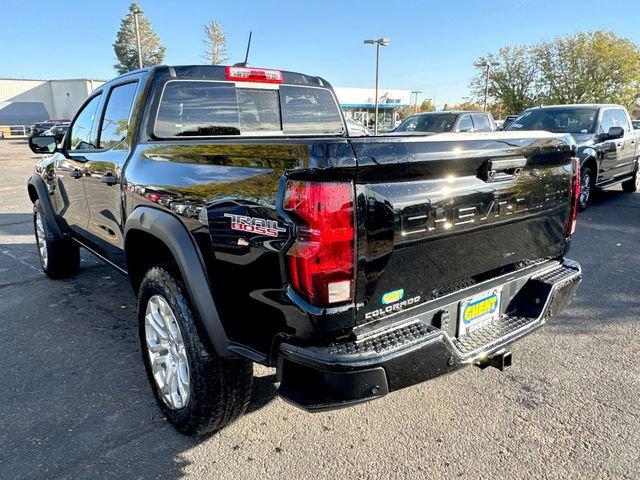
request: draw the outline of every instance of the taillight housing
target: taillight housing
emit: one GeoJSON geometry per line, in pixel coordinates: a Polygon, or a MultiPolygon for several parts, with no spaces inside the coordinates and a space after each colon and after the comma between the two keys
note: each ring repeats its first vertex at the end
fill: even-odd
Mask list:
{"type": "Polygon", "coordinates": [[[258,68],[227,66],[225,69],[225,75],[227,80],[263,83],[270,83],[279,84],[283,83],[283,73],[278,70],[258,68]]]}
{"type": "Polygon", "coordinates": [[[581,192],[581,175],[580,160],[574,157],[573,162],[572,177],[570,185],[570,201],[571,203],[570,212],[567,224],[566,231],[567,236],[572,236],[576,228],[579,199],[581,192]]]}
{"type": "Polygon", "coordinates": [[[349,182],[319,182],[287,181],[283,204],[283,208],[291,213],[298,225],[295,241],[287,253],[287,260],[291,284],[294,289],[313,305],[323,307],[353,301],[354,291],[355,238],[354,219],[354,186],[349,182]]]}

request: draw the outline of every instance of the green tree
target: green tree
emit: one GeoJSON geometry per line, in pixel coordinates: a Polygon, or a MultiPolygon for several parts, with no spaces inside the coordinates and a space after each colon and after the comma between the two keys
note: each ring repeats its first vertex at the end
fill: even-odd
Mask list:
{"type": "Polygon", "coordinates": [[[435,106],[432,100],[433,99],[426,99],[420,104],[419,108],[419,112],[428,112],[435,111],[435,106]]]}
{"type": "Polygon", "coordinates": [[[210,64],[215,65],[224,63],[228,59],[227,54],[227,45],[226,36],[219,22],[212,20],[204,25],[205,39],[203,40],[206,46],[203,58],[210,64]]]}
{"type": "MultiPolygon", "coordinates": [[[[497,54],[485,57],[500,62],[499,66],[492,67],[489,80],[489,102],[500,105],[503,113],[517,113],[535,104],[602,103],[612,102],[631,107],[640,101],[640,49],[630,40],[611,32],[601,31],[583,32],[568,36],[562,36],[531,46],[509,46],[501,48],[497,54]]],[[[481,102],[484,95],[485,71],[481,66],[469,85],[475,99],[481,102]]]]}
{"type": "Polygon", "coordinates": [[[145,67],[157,65],[162,63],[165,57],[166,49],[161,43],[158,36],[152,28],[149,21],[143,14],[138,3],[132,2],[129,7],[129,12],[122,18],[116,40],[113,46],[118,63],[113,67],[121,74],[134,70],[138,68],[138,53],[135,26],[134,12],[138,11],[138,19],[141,49],[142,65],[145,67]]]}
{"type": "Polygon", "coordinates": [[[618,103],[631,107],[640,100],[640,50],[633,42],[612,32],[604,31],[582,32],[572,36],[561,36],[549,41],[540,43],[535,50],[536,63],[539,70],[540,80],[540,101],[547,104],[586,103],[618,103]]]}
{"type": "MultiPolygon", "coordinates": [[[[500,49],[497,55],[489,55],[482,60],[498,61],[500,66],[493,66],[490,71],[488,95],[490,101],[502,104],[503,108],[510,113],[517,113],[529,107],[535,102],[537,85],[539,74],[539,69],[536,63],[532,47],[522,46],[508,46],[500,49]]],[[[470,87],[474,98],[480,102],[483,101],[485,91],[486,73],[485,67],[478,67],[478,72],[472,80],[470,87]]]]}

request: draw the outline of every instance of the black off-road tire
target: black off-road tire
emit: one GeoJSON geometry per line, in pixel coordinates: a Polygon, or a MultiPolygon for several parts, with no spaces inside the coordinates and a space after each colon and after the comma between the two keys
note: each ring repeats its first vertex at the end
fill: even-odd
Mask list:
{"type": "Polygon", "coordinates": [[[253,381],[252,364],[249,360],[224,359],[218,356],[206,340],[196,317],[197,313],[191,306],[180,276],[176,273],[177,269],[171,266],[158,266],[150,269],[146,274],[141,284],[138,296],[139,335],[143,359],[149,380],[158,404],[168,421],[180,432],[190,435],[201,435],[216,432],[235,420],[245,412],[250,399],[253,381]],[[148,301],[155,295],[161,296],[169,305],[180,329],[185,348],[189,366],[189,396],[185,406],[178,409],[170,408],[165,402],[153,376],[145,333],[145,314],[148,301]]]}
{"type": "Polygon", "coordinates": [[[41,205],[40,200],[36,200],[33,207],[33,217],[34,231],[36,238],[36,247],[41,267],[44,273],[49,277],[53,279],[63,278],[72,276],[77,273],[80,263],[80,255],[79,246],[71,240],[67,238],[56,238],[45,216],[41,205]],[[41,228],[38,228],[39,220],[41,228]],[[42,239],[45,245],[41,244],[42,239]]]}
{"type": "Polygon", "coordinates": [[[626,181],[621,184],[624,192],[631,193],[636,192],[640,190],[640,160],[637,161],[633,177],[626,181]]]}
{"type": "Polygon", "coordinates": [[[595,179],[593,171],[588,167],[583,167],[580,173],[581,191],[578,202],[578,206],[580,211],[586,210],[589,204],[590,199],[593,192],[595,183],[595,179]]]}

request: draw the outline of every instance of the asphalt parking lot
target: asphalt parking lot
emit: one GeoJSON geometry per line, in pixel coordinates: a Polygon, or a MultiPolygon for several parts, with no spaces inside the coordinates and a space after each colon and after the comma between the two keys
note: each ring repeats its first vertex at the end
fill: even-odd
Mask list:
{"type": "Polygon", "coordinates": [[[640,194],[624,194],[619,188],[599,194],[589,210],[581,214],[570,256],[583,264],[584,280],[570,309],[543,329],[514,346],[514,366],[508,371],[470,369],[392,394],[378,401],[345,410],[310,415],[294,408],[275,396],[274,371],[255,367],[255,390],[247,415],[220,433],[200,440],[182,436],[166,423],[157,408],[143,370],[136,335],[135,299],[125,279],[84,252],[81,272],[74,278],[53,282],[39,271],[32,230],[31,206],[24,186],[36,160],[22,140],[0,140],[0,406],[0,479],[115,478],[477,478],[640,479],[640,194]]]}

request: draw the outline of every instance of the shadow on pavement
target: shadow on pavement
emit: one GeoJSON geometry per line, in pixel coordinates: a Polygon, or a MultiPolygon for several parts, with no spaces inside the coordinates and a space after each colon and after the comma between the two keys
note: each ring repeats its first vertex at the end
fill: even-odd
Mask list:
{"type": "MultiPolygon", "coordinates": [[[[142,365],[137,335],[136,300],[126,279],[84,251],[80,273],[71,279],[52,281],[40,272],[34,243],[25,243],[23,236],[33,234],[31,215],[1,213],[0,218],[0,352],[11,352],[0,370],[0,402],[3,406],[0,416],[0,478],[182,478],[187,462],[180,454],[206,440],[190,438],[179,434],[165,421],[156,405],[142,365]]],[[[269,404],[276,396],[274,375],[255,376],[255,385],[248,411],[253,412],[269,404]]]]}

